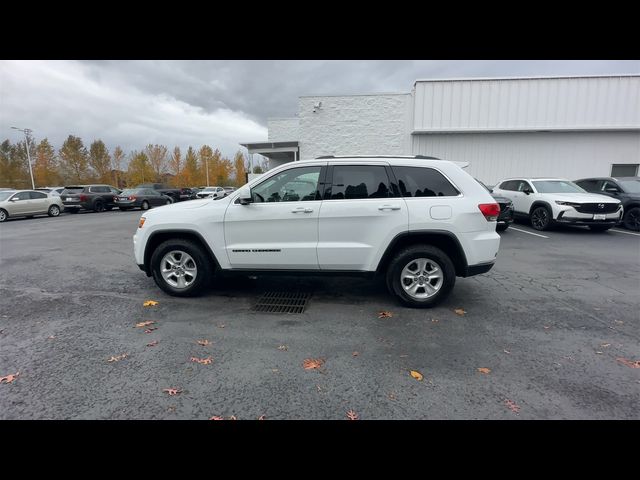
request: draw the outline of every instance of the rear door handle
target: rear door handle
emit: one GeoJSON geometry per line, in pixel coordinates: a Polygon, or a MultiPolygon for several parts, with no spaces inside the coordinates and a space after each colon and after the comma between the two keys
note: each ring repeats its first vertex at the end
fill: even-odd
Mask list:
{"type": "Polygon", "coordinates": [[[299,207],[292,210],[290,211],[293,213],[312,213],[313,211],[313,209],[308,207],[299,207]]]}
{"type": "Polygon", "coordinates": [[[378,209],[379,210],[383,211],[384,210],[400,210],[401,208],[400,206],[386,205],[381,205],[383,206],[379,206],[378,209]]]}

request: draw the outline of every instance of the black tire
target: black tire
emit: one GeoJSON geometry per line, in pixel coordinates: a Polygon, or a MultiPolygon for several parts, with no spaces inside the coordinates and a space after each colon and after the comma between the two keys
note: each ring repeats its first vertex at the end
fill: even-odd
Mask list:
{"type": "Polygon", "coordinates": [[[414,308],[426,308],[435,306],[444,300],[449,294],[454,286],[456,277],[455,268],[449,256],[439,249],[430,245],[415,245],[399,251],[392,259],[387,270],[387,285],[390,289],[391,293],[397,296],[402,303],[406,306],[414,308]],[[418,299],[411,296],[405,291],[402,285],[401,274],[403,269],[413,261],[411,260],[423,258],[436,262],[439,265],[443,275],[442,283],[437,292],[431,296],[423,299],[418,299]]]}
{"type": "Polygon", "coordinates": [[[625,228],[635,231],[640,231],[640,207],[633,207],[628,210],[624,215],[622,222],[625,228]]]}
{"type": "Polygon", "coordinates": [[[61,211],[60,207],[57,205],[51,205],[48,210],[48,212],[47,212],[50,217],[56,217],[60,215],[61,211]]]}
{"type": "Polygon", "coordinates": [[[103,201],[101,200],[97,200],[95,202],[94,201],[93,210],[98,213],[102,212],[105,210],[105,206],[103,201]]]}
{"type": "Polygon", "coordinates": [[[181,239],[173,239],[161,243],[154,251],[151,257],[151,266],[153,277],[157,285],[166,293],[173,296],[187,297],[199,295],[210,283],[214,268],[213,261],[203,247],[193,241],[181,239]],[[192,284],[184,288],[177,288],[169,284],[163,277],[160,270],[163,257],[173,250],[177,250],[185,252],[192,257],[197,269],[196,277],[192,284]]]}
{"type": "Polygon", "coordinates": [[[165,205],[172,205],[170,204],[175,203],[171,200],[173,199],[167,199],[167,202],[166,200],[165,205]]]}
{"type": "Polygon", "coordinates": [[[2,209],[0,209],[0,223],[6,221],[9,217],[8,213],[6,210],[2,209]]]}
{"type": "Polygon", "coordinates": [[[603,232],[609,230],[614,225],[590,225],[589,228],[591,231],[598,232],[603,232]]]}
{"type": "Polygon", "coordinates": [[[150,207],[149,202],[145,200],[144,200],[141,205],[141,209],[144,210],[148,210],[150,207]]]}
{"type": "Polygon", "coordinates": [[[532,210],[530,216],[531,226],[536,230],[540,231],[544,231],[550,229],[552,225],[552,214],[548,207],[544,206],[538,206],[532,210]]]}
{"type": "Polygon", "coordinates": [[[503,232],[508,229],[509,225],[510,224],[498,224],[496,227],[496,231],[501,232],[503,232]]]}

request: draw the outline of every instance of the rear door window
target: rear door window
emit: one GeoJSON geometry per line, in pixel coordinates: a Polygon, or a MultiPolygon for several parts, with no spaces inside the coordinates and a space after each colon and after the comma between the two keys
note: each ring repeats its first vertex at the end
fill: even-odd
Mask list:
{"type": "Polygon", "coordinates": [[[518,186],[520,182],[521,181],[515,181],[513,180],[509,181],[502,182],[502,183],[499,188],[503,190],[514,191],[518,191],[518,186]]]}
{"type": "Polygon", "coordinates": [[[47,194],[45,193],[32,191],[31,193],[30,191],[30,198],[33,199],[42,199],[47,198],[47,194]]]}
{"type": "Polygon", "coordinates": [[[390,182],[384,166],[378,165],[334,165],[331,186],[325,193],[325,199],[330,200],[339,200],[377,198],[386,198],[394,196],[390,190],[390,182]]]}
{"type": "Polygon", "coordinates": [[[422,197],[445,196],[458,196],[460,193],[443,174],[433,168],[417,167],[391,167],[396,177],[401,196],[406,197],[422,197]]]}

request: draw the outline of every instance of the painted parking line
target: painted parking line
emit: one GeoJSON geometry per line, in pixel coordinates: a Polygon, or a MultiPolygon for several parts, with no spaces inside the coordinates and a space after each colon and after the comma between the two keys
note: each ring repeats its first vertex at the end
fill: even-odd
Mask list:
{"type": "Polygon", "coordinates": [[[512,227],[509,227],[510,230],[514,230],[520,232],[525,233],[536,236],[549,239],[548,238],[550,237],[547,236],[531,232],[524,230],[519,229],[511,226],[512,227]]]}
{"type": "Polygon", "coordinates": [[[621,230],[614,229],[610,229],[611,232],[613,232],[627,234],[636,236],[640,236],[640,234],[639,233],[635,233],[621,230]]]}

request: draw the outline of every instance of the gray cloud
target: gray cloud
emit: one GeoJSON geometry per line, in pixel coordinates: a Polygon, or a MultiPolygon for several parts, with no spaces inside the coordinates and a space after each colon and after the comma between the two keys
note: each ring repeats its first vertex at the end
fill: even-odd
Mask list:
{"type": "Polygon", "coordinates": [[[427,78],[575,74],[640,73],[640,61],[307,61],[0,61],[0,138],[19,139],[19,133],[8,128],[13,125],[32,128],[37,139],[48,137],[58,148],[68,134],[80,135],[86,143],[101,137],[111,149],[120,144],[125,150],[138,149],[149,143],[198,147],[205,143],[219,148],[227,155],[234,155],[239,142],[266,140],[266,118],[296,115],[298,95],[391,92],[409,92],[415,79],[427,78]]]}

